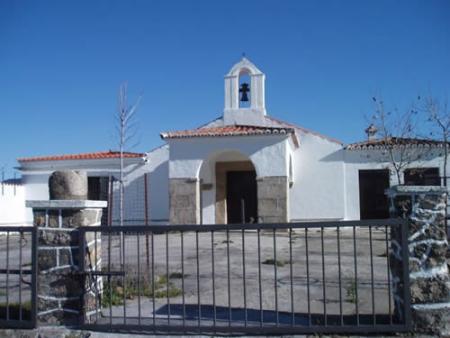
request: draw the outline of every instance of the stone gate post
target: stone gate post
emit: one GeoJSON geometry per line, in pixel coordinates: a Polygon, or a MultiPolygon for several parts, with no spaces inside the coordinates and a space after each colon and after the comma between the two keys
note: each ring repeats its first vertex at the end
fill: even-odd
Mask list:
{"type": "MultiPolygon", "coordinates": [[[[409,222],[407,237],[409,256],[409,271],[412,319],[415,331],[433,333],[441,335],[450,335],[450,279],[446,256],[448,245],[445,224],[445,212],[447,193],[446,187],[426,186],[396,186],[387,191],[390,201],[390,208],[391,216],[407,218],[409,222]]],[[[402,303],[401,282],[395,283],[402,280],[398,262],[399,257],[396,253],[400,242],[400,232],[394,229],[391,233],[391,269],[394,291],[395,306],[399,312],[402,303]]]]}
{"type": "Polygon", "coordinates": [[[27,201],[27,207],[33,208],[34,225],[38,230],[37,267],[37,316],[38,324],[51,324],[68,325],[77,323],[95,310],[94,294],[89,292],[86,278],[80,269],[81,264],[80,257],[97,262],[101,251],[101,242],[99,238],[96,244],[86,238],[80,238],[78,227],[83,226],[101,225],[102,208],[106,207],[107,202],[87,200],[87,177],[85,173],[72,171],[62,171],[51,174],[49,181],[50,200],[34,201],[27,201]],[[82,239],[85,243],[86,253],[80,254],[79,250],[82,239]]]}

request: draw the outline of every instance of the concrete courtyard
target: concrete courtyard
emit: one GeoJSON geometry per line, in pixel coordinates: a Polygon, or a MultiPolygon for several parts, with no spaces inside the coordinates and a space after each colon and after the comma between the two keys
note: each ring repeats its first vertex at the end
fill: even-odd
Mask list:
{"type": "Polygon", "coordinates": [[[332,320],[339,320],[340,313],[347,318],[357,313],[368,318],[374,313],[384,318],[393,307],[388,284],[388,264],[386,254],[386,234],[384,228],[372,230],[372,259],[370,254],[369,229],[356,228],[356,253],[354,245],[352,228],[340,229],[340,260],[338,257],[337,228],[325,229],[323,235],[323,247],[320,228],[309,229],[307,244],[304,230],[298,230],[291,234],[292,247],[288,231],[278,231],[275,238],[276,252],[276,265],[274,255],[274,236],[271,230],[260,232],[260,254],[258,258],[258,235],[256,231],[245,231],[245,254],[242,249],[242,231],[230,231],[228,240],[226,231],[216,231],[213,239],[210,232],[198,233],[198,255],[195,232],[186,232],[183,236],[183,260],[181,254],[181,233],[154,234],[154,258],[152,259],[151,236],[149,236],[149,257],[147,266],[146,241],[145,234],[125,234],[125,265],[122,270],[120,263],[120,240],[118,236],[111,236],[111,251],[108,255],[108,235],[102,235],[102,271],[124,272],[124,276],[102,277],[103,288],[119,299],[110,308],[108,295],[101,311],[91,318],[95,322],[134,323],[180,323],[184,320],[196,324],[209,325],[216,319],[216,325],[227,324],[230,317],[234,325],[244,325],[247,318],[248,323],[260,321],[262,314],[264,322],[307,324],[304,320],[319,323],[325,313],[332,320]],[[155,298],[147,295],[155,285],[155,298]],[[358,272],[355,280],[355,263],[358,272]],[[305,250],[308,244],[308,256],[305,250]],[[169,249],[167,254],[166,241],[169,249]]]}

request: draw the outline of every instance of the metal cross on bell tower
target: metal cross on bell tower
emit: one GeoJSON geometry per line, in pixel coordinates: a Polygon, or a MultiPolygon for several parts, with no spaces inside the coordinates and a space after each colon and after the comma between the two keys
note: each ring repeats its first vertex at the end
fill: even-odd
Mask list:
{"type": "Polygon", "coordinates": [[[247,93],[250,92],[249,84],[245,83],[242,83],[240,87],[239,91],[241,94],[240,102],[247,102],[249,101],[247,93]]]}

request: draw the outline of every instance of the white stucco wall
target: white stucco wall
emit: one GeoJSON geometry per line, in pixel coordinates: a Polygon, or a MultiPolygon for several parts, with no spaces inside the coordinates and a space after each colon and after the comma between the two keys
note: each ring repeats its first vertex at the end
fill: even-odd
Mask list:
{"type": "Polygon", "coordinates": [[[230,161],[251,161],[255,167],[257,177],[276,176],[288,176],[289,160],[288,146],[290,135],[266,135],[264,136],[220,137],[180,139],[169,140],[170,148],[169,177],[174,178],[196,178],[201,180],[203,184],[212,184],[212,188],[208,190],[203,190],[201,194],[201,202],[202,206],[201,219],[203,224],[215,224],[215,200],[216,196],[215,177],[215,163],[219,161],[223,162],[230,161]]]}
{"type": "Polygon", "coordinates": [[[298,130],[298,135],[300,146],[292,153],[293,171],[293,184],[290,190],[290,221],[345,219],[344,178],[344,170],[342,149],[341,145],[316,135],[298,130]]]}
{"type": "MultiPolygon", "coordinates": [[[[57,170],[85,170],[88,176],[114,176],[117,180],[119,176],[119,164],[117,159],[105,159],[101,160],[80,160],[48,161],[30,162],[22,164],[22,180],[24,187],[24,200],[49,200],[48,181],[50,174],[57,170]]],[[[126,174],[125,179],[125,218],[132,219],[138,218],[143,219],[144,211],[144,198],[143,171],[141,168],[145,165],[143,161],[139,159],[135,159],[131,160],[127,159],[125,169],[126,174]]],[[[113,219],[118,219],[119,212],[118,185],[117,182],[114,187],[113,215],[113,219]]],[[[27,222],[32,222],[32,210],[26,207],[25,218],[27,222]]]]}
{"type": "Polygon", "coordinates": [[[231,151],[236,151],[248,157],[254,164],[258,177],[273,176],[282,176],[287,175],[288,170],[285,159],[287,155],[287,147],[286,145],[289,135],[266,135],[264,136],[246,136],[224,137],[212,137],[173,139],[169,141],[170,151],[169,174],[169,178],[198,178],[201,165],[203,161],[216,153],[231,151]]]}
{"type": "Polygon", "coordinates": [[[169,186],[168,182],[169,168],[169,148],[167,144],[148,153],[148,163],[140,170],[148,172],[149,209],[151,222],[154,223],[167,223],[169,219],[169,186]]]}
{"type": "MultiPolygon", "coordinates": [[[[360,220],[360,214],[359,181],[359,170],[390,169],[390,186],[398,184],[398,180],[395,171],[390,163],[386,159],[386,155],[383,156],[380,150],[344,150],[345,169],[346,191],[346,218],[350,220],[360,220]]],[[[426,150],[424,150],[425,155],[422,160],[410,162],[405,168],[416,168],[435,167],[439,168],[440,175],[444,177],[443,166],[443,157],[440,156],[441,150],[426,150]]],[[[450,168],[450,158],[448,164],[450,168]]]]}
{"type": "Polygon", "coordinates": [[[10,184],[0,183],[0,226],[14,226],[31,225],[31,223],[27,222],[26,214],[25,201],[25,190],[23,185],[14,184],[10,184]]]}

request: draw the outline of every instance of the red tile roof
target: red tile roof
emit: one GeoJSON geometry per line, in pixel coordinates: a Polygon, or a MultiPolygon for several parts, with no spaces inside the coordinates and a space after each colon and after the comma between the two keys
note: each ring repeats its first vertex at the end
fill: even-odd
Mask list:
{"type": "MultiPolygon", "coordinates": [[[[120,151],[105,151],[103,152],[94,152],[90,153],[70,154],[62,155],[44,156],[34,157],[18,158],[17,161],[22,162],[47,161],[73,160],[84,160],[99,159],[120,158],[120,151]]],[[[139,158],[145,156],[145,154],[141,153],[127,152],[123,152],[123,158],[139,158]]]]}
{"type": "Polygon", "coordinates": [[[404,138],[392,137],[387,139],[376,139],[359,142],[347,145],[345,149],[352,150],[379,149],[381,149],[388,145],[393,147],[406,146],[411,146],[418,147],[422,146],[435,147],[443,147],[444,142],[436,140],[432,140],[415,138],[404,138]]]}
{"type": "Polygon", "coordinates": [[[162,139],[181,138],[203,137],[238,136],[263,135],[291,134],[295,132],[293,128],[269,127],[255,126],[233,125],[227,125],[229,126],[215,127],[203,127],[195,129],[189,130],[185,130],[170,132],[165,132],[160,134],[162,139]]]}

